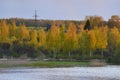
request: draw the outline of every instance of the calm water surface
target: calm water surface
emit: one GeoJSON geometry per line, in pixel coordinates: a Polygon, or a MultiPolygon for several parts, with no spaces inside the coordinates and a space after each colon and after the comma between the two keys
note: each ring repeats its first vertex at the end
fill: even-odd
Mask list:
{"type": "Polygon", "coordinates": [[[0,68],[0,80],[120,80],[120,66],[108,66],[104,67],[79,67],[63,68],[6,68],[8,69],[4,68],[0,68]]]}

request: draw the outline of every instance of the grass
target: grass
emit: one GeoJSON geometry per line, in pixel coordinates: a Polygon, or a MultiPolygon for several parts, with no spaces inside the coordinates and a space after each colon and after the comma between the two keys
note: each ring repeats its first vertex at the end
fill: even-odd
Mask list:
{"type": "Polygon", "coordinates": [[[4,63],[0,63],[0,67],[2,68],[9,67],[44,67],[47,68],[45,67],[49,68],[60,67],[76,67],[85,66],[89,66],[90,64],[90,62],[78,62],[64,61],[27,61],[23,63],[16,62],[12,61],[9,61],[9,64],[7,63],[2,62],[4,63]]]}
{"type": "Polygon", "coordinates": [[[83,66],[87,66],[91,64],[88,62],[71,62],[57,61],[38,61],[34,63],[32,63],[32,66],[37,67],[74,67],[74,66],[78,67],[83,66]]]}

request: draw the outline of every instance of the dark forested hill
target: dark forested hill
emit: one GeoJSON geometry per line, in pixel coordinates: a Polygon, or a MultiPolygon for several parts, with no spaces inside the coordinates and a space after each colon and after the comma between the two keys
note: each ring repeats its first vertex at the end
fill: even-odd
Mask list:
{"type": "MultiPolygon", "coordinates": [[[[15,20],[17,26],[19,26],[19,25],[24,23],[27,27],[34,27],[37,23],[37,26],[46,27],[50,25],[55,24],[59,26],[62,26],[63,24],[67,26],[68,26],[68,24],[72,22],[73,23],[77,26],[78,25],[86,23],[84,22],[86,21],[81,21],[67,20],[42,20],[44,19],[37,20],[37,22],[35,25],[35,20],[34,19],[30,19],[16,18],[9,18],[11,19],[6,19],[7,22],[10,23],[10,21],[15,20]]],[[[2,20],[1,18],[0,20],[2,20]]]]}
{"type": "MultiPolygon", "coordinates": [[[[78,20],[48,20],[38,19],[35,25],[35,19],[34,21],[34,19],[30,19],[18,18],[12,18],[8,19],[4,19],[9,23],[13,20],[15,20],[16,24],[16,26],[20,26],[19,25],[24,23],[27,27],[34,27],[36,24],[38,26],[45,27],[49,26],[53,24],[57,24],[55,25],[59,26],[65,25],[67,28],[70,22],[71,24],[71,22],[75,24],[77,26],[78,26],[82,24],[83,26],[86,22],[86,20],[78,21],[80,20],[76,21],[78,20]]],[[[94,24],[96,26],[95,24],[97,24],[97,26],[106,25],[107,25],[107,22],[103,21],[98,24],[98,22],[94,24]]],[[[2,20],[1,18],[0,21],[2,20]]]]}
{"type": "MultiPolygon", "coordinates": [[[[35,23],[35,20],[33,19],[17,18],[14,18],[4,19],[8,22],[6,23],[10,23],[12,20],[15,20],[16,24],[16,26],[20,26],[19,25],[24,23],[26,26],[27,27],[36,27],[34,26],[42,27],[46,27],[50,26],[54,24],[58,26],[62,26],[63,25],[67,27],[68,27],[69,23],[74,23],[77,27],[81,25],[85,25],[86,22],[89,18],[91,26],[93,27],[98,26],[96,27],[105,26],[111,27],[109,28],[115,27],[119,28],[120,27],[120,23],[118,19],[116,21],[116,17],[114,20],[114,16],[111,16],[111,19],[107,20],[109,21],[105,21],[102,19],[98,17],[100,16],[90,16],[90,17],[86,19],[81,21],[82,20],[53,20],[45,19],[47,20],[42,19],[38,19],[35,23]]],[[[2,20],[1,18],[0,21],[2,20]]]]}

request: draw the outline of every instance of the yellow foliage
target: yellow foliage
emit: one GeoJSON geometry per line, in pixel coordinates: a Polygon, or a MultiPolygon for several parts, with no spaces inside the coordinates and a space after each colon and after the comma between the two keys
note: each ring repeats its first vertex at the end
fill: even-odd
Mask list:
{"type": "Polygon", "coordinates": [[[1,36],[4,38],[2,39],[9,37],[9,28],[5,20],[2,20],[0,24],[1,32],[1,36]]]}
{"type": "Polygon", "coordinates": [[[10,25],[9,25],[10,37],[13,36],[15,36],[16,32],[16,25],[15,21],[12,21],[10,25]]]}
{"type": "Polygon", "coordinates": [[[37,35],[38,37],[37,32],[36,30],[32,30],[31,33],[30,37],[31,35],[30,39],[30,43],[36,45],[38,41],[37,40],[37,35]]]}
{"type": "Polygon", "coordinates": [[[90,30],[88,34],[89,34],[89,48],[91,49],[95,49],[96,41],[95,33],[94,30],[90,30]]]}
{"type": "Polygon", "coordinates": [[[48,30],[47,41],[47,48],[51,50],[60,49],[60,43],[59,45],[60,39],[60,28],[59,27],[54,25],[54,27],[53,25],[49,31],[48,30]]]}
{"type": "Polygon", "coordinates": [[[107,36],[108,32],[108,28],[106,27],[99,27],[101,28],[97,28],[95,29],[96,39],[96,48],[103,49],[105,49],[107,47],[108,43],[107,36]]]}
{"type": "Polygon", "coordinates": [[[39,46],[45,46],[46,44],[46,33],[42,28],[39,32],[39,37],[38,35],[39,41],[39,46]]]}
{"type": "Polygon", "coordinates": [[[78,47],[78,39],[76,26],[72,23],[70,23],[68,27],[67,33],[65,35],[65,45],[66,49],[70,50],[75,49],[79,48],[78,47]]]}
{"type": "Polygon", "coordinates": [[[29,31],[26,27],[25,25],[20,25],[17,31],[18,33],[18,35],[17,35],[20,40],[26,39],[29,40],[29,31]]]}
{"type": "Polygon", "coordinates": [[[114,48],[116,45],[120,40],[120,33],[118,29],[119,28],[113,27],[115,28],[110,29],[109,33],[108,38],[109,47],[114,48]]]}

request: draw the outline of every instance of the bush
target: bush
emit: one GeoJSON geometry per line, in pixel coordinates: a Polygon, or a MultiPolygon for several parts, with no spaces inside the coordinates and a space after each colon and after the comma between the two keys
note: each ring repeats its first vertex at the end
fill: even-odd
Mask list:
{"type": "Polygon", "coordinates": [[[108,63],[113,64],[120,65],[120,58],[118,57],[109,57],[107,60],[108,63]]]}

